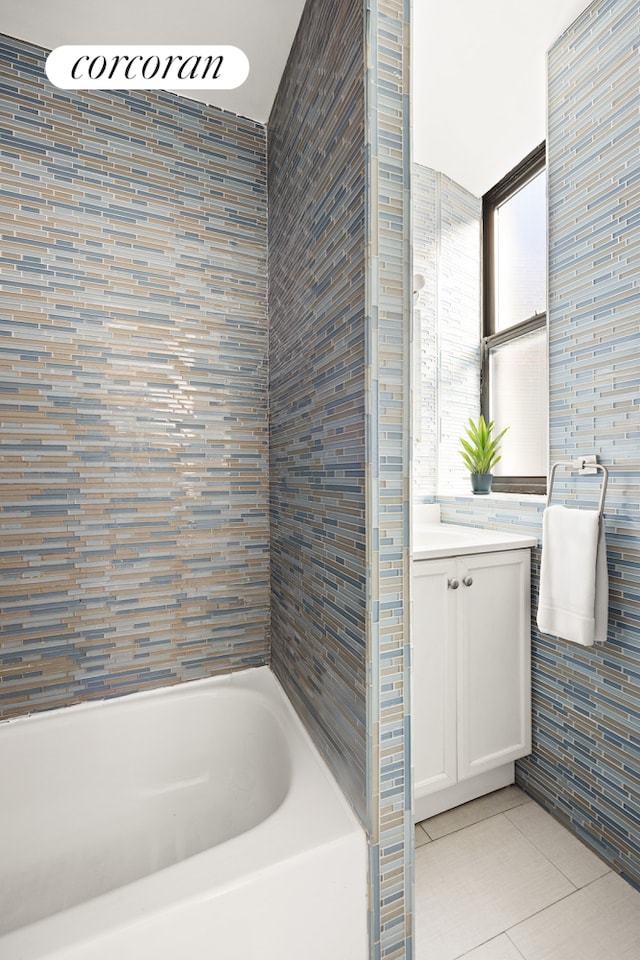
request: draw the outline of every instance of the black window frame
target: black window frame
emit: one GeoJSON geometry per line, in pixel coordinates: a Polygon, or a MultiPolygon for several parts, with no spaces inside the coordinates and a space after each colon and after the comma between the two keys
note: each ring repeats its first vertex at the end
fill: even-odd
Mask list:
{"type": "MultiPolygon", "coordinates": [[[[490,355],[491,349],[519,338],[547,326],[547,311],[538,313],[504,330],[496,332],[495,245],[494,216],[497,207],[512,196],[546,167],[546,145],[544,141],[530,153],[497,184],[482,197],[482,280],[483,284],[482,313],[481,411],[488,422],[490,418],[490,355]]],[[[532,494],[547,494],[547,476],[494,476],[492,489],[497,492],[532,494]]]]}

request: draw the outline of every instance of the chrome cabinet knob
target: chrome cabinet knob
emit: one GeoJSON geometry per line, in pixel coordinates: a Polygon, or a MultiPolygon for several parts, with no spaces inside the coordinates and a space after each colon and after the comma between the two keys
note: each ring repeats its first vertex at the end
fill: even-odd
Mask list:
{"type": "Polygon", "coordinates": [[[468,587],[470,587],[473,583],[473,578],[469,575],[468,575],[463,578],[463,584],[468,587]]]}
{"type": "Polygon", "coordinates": [[[448,587],[453,590],[454,590],[458,589],[459,585],[459,581],[456,579],[449,579],[448,582],[448,587]]]}

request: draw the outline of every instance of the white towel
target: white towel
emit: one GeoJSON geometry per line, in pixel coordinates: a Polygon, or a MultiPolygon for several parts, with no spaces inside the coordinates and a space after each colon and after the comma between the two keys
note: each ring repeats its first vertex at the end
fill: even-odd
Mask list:
{"type": "Polygon", "coordinates": [[[568,508],[560,504],[545,508],[543,516],[543,530],[540,590],[537,623],[541,632],[560,637],[587,646],[606,640],[608,620],[608,580],[604,524],[598,511],[568,508]]]}

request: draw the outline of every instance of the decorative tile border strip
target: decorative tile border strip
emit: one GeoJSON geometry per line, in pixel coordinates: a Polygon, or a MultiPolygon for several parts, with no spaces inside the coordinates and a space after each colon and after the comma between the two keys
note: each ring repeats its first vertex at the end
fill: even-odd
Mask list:
{"type": "Polygon", "coordinates": [[[409,118],[409,0],[368,0],[367,5],[367,235],[366,338],[367,355],[367,562],[369,574],[367,600],[368,664],[367,781],[368,819],[371,826],[370,877],[372,959],[413,958],[413,837],[409,727],[410,720],[409,553],[410,458],[411,220],[409,118]]]}

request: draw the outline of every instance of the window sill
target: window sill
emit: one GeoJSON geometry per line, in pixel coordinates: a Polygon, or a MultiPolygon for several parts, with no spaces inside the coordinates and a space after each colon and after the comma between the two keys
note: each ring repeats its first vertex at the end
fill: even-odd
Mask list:
{"type": "Polygon", "coordinates": [[[454,500],[458,501],[463,500],[471,502],[484,501],[492,503],[501,502],[521,502],[533,505],[546,505],[546,495],[542,494],[513,493],[497,492],[493,491],[490,493],[481,495],[470,493],[466,491],[449,491],[436,494],[436,498],[437,502],[454,500]]]}

